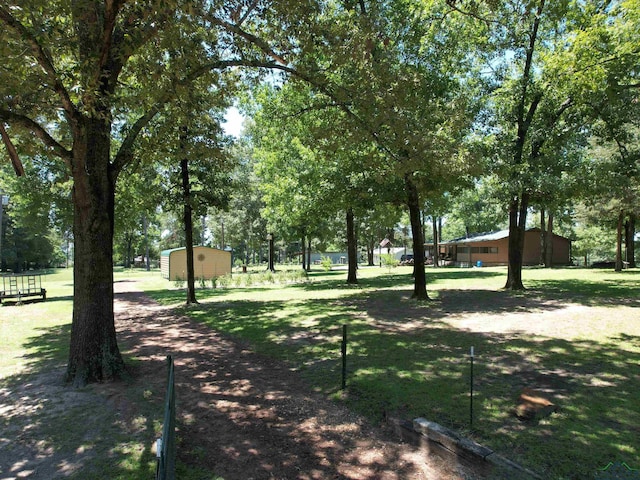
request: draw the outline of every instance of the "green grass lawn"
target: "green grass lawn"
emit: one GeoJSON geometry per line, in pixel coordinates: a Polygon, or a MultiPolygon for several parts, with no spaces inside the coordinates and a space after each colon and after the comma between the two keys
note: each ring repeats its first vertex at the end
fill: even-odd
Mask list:
{"type": "Polygon", "coordinates": [[[17,307],[13,301],[5,301],[0,310],[0,379],[35,368],[42,364],[60,363],[66,361],[68,354],[68,336],[70,329],[72,307],[73,281],[72,269],[61,269],[42,276],[42,287],[47,289],[47,302],[31,302],[17,307]]]}
{"type": "MultiPolygon", "coordinates": [[[[524,273],[526,292],[501,291],[507,275],[504,268],[428,270],[428,289],[433,301],[419,304],[410,299],[412,280],[409,268],[386,269],[366,268],[359,269],[360,285],[351,287],[344,284],[346,272],[313,273],[306,284],[199,291],[202,304],[183,311],[215,329],[250,341],[256,350],[291,363],[305,375],[312,387],[347,403],[376,422],[391,413],[408,419],[421,416],[456,429],[541,474],[545,478],[591,478],[598,469],[618,460],[640,469],[640,373],[639,271],[616,272],[573,269],[527,269],[524,273]],[[560,411],[538,422],[522,422],[513,415],[518,396],[525,386],[543,391],[560,407],[560,411]],[[341,378],[340,345],[343,324],[348,326],[348,391],[339,392],[341,378]],[[472,427],[469,418],[469,347],[475,346],[474,415],[472,427]]],[[[161,303],[181,302],[182,291],[150,290],[161,303]]]]}
{"type": "MultiPolygon", "coordinates": [[[[312,272],[308,282],[283,285],[259,284],[221,289],[198,289],[199,305],[183,308],[184,292],[154,272],[116,270],[116,281],[134,279],[156,299],[220,331],[250,342],[255,350],[288,362],[304,375],[311,386],[377,421],[390,414],[409,419],[421,416],[456,429],[550,479],[591,479],[599,469],[616,460],[640,469],[640,297],[640,269],[621,272],[573,269],[525,269],[526,292],[502,291],[507,274],[504,268],[428,269],[427,274],[430,302],[418,303],[410,299],[412,281],[410,268],[383,269],[362,267],[358,272],[360,285],[346,286],[346,271],[312,272]],[[521,422],[512,413],[523,387],[539,388],[560,406],[560,411],[538,422],[521,422]],[[342,325],[348,325],[348,384],[346,392],[340,391],[342,325]],[[474,412],[473,426],[469,425],[469,347],[475,347],[474,412]]],[[[67,358],[72,302],[72,271],[63,269],[42,279],[49,300],[21,306],[0,306],[0,388],[14,389],[53,368],[63,368],[67,358]]],[[[122,383],[124,397],[138,408],[139,425],[110,425],[96,438],[82,439],[83,448],[109,451],[109,458],[93,458],[78,478],[100,478],[106,468],[113,478],[149,478],[155,463],[148,446],[159,428],[158,402],[144,391],[130,390],[122,383]]],[[[43,421],[46,410],[40,407],[27,419],[51,442],[82,434],[66,427],[65,415],[43,421]]],[[[100,401],[94,387],[79,391],[91,409],[100,401]]],[[[11,421],[5,418],[0,424],[9,429],[11,421]]]]}

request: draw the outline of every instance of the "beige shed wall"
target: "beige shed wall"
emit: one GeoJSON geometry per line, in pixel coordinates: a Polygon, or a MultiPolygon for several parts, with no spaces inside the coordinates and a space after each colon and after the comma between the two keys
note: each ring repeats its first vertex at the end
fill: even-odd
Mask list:
{"type": "MultiPolygon", "coordinates": [[[[231,253],[226,251],[205,247],[194,247],[194,274],[196,279],[203,278],[206,280],[216,277],[222,276],[231,272],[231,253]]],[[[186,280],[187,275],[186,256],[186,249],[172,251],[168,257],[164,257],[169,259],[169,280],[175,280],[179,279],[186,280]]]]}

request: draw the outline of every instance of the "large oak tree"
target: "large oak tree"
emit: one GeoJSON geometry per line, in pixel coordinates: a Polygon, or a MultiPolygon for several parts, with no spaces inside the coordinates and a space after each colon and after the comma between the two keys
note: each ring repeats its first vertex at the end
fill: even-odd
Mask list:
{"type": "Polygon", "coordinates": [[[136,139],[164,107],[190,87],[194,79],[236,66],[269,66],[283,59],[275,52],[287,52],[293,37],[284,35],[285,26],[293,28],[297,17],[315,11],[312,2],[219,2],[199,3],[159,0],[140,2],[121,0],[75,0],[68,2],[29,0],[16,2],[4,0],[0,3],[0,54],[3,83],[0,87],[0,122],[7,126],[5,144],[26,133],[44,143],[51,155],[59,157],[73,181],[72,197],[74,208],[74,298],[72,328],[67,377],[74,385],[116,377],[124,367],[116,339],[113,305],[113,244],[115,187],[123,168],[132,161],[136,139]],[[274,38],[275,47],[267,48],[265,39],[259,37],[260,28],[274,38]],[[191,41],[177,50],[176,41],[186,36],[191,41]]]}

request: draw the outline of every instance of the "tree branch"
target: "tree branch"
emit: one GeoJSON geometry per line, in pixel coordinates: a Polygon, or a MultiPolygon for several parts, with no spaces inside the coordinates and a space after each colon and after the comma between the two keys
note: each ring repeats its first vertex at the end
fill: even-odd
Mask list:
{"type": "Polygon", "coordinates": [[[278,54],[262,39],[242,29],[239,24],[233,24],[218,18],[211,14],[208,18],[211,22],[244,39],[257,46],[261,51],[281,65],[285,65],[288,63],[278,54]]]}
{"type": "Polygon", "coordinates": [[[526,131],[532,119],[542,95],[540,94],[535,96],[525,118],[524,111],[527,94],[533,62],[533,56],[537,39],[537,35],[545,2],[545,0],[540,0],[529,38],[529,44],[526,50],[526,56],[524,68],[522,76],[522,85],[518,107],[517,119],[520,130],[521,123],[523,128],[525,128],[524,133],[526,136],[526,131]]]}
{"type": "Polygon", "coordinates": [[[338,103],[331,99],[329,100],[331,101],[316,105],[314,105],[300,109],[293,113],[282,118],[293,118],[300,117],[307,113],[315,111],[321,111],[326,109],[335,108],[341,108],[349,106],[343,103],[338,103]]]}
{"type": "MultiPolygon", "coordinates": [[[[125,36],[134,30],[136,22],[141,18],[133,14],[127,17],[123,24],[119,26],[114,23],[113,30],[110,34],[111,46],[107,43],[103,43],[104,57],[101,61],[101,67],[98,71],[98,75],[109,75],[109,88],[115,88],[117,80],[122,69],[128,60],[138,49],[149,41],[154,35],[158,33],[159,28],[168,20],[173,11],[168,8],[158,16],[149,21],[146,25],[139,28],[136,35],[125,36]]],[[[126,2],[126,0],[117,0],[118,11],[126,2]]],[[[108,39],[105,36],[104,42],[108,39]]]]}
{"type": "Polygon", "coordinates": [[[220,60],[202,65],[191,72],[181,79],[161,96],[147,112],[138,118],[129,130],[116,155],[111,165],[112,170],[116,176],[120,173],[125,166],[130,163],[133,157],[133,149],[135,141],[140,133],[153,119],[158,114],[162,108],[176,98],[176,86],[186,86],[212,70],[224,70],[230,68],[243,66],[247,67],[273,69],[282,69],[282,66],[271,62],[265,62],[249,60],[220,60]]]}
{"type": "Polygon", "coordinates": [[[165,104],[169,102],[169,97],[165,100],[159,102],[154,105],[143,115],[135,122],[127,134],[116,155],[111,165],[112,170],[117,177],[124,167],[132,161],[133,157],[133,146],[139,134],[151,121],[159,112],[165,104]]]}
{"type": "Polygon", "coordinates": [[[65,164],[71,169],[72,153],[64,147],[52,137],[49,134],[42,126],[28,117],[6,110],[0,110],[0,120],[1,120],[13,126],[20,127],[32,133],[40,139],[47,146],[52,149],[53,153],[64,160],[65,164]]]}
{"type": "Polygon", "coordinates": [[[102,41],[101,42],[101,51],[99,64],[100,68],[101,71],[107,63],[109,57],[110,47],[114,33],[117,16],[120,9],[123,6],[124,2],[120,0],[105,0],[105,16],[102,41]]]}
{"type": "MultiPolygon", "coordinates": [[[[555,125],[559,120],[563,113],[573,105],[573,98],[567,98],[553,114],[546,123],[546,131],[550,131],[555,125]]],[[[548,135],[544,135],[542,138],[535,141],[532,146],[531,153],[531,158],[537,158],[545,143],[548,139],[548,135]]]]}
{"type": "Polygon", "coordinates": [[[255,9],[257,5],[259,0],[254,0],[248,7],[246,11],[242,17],[241,17],[237,23],[238,26],[242,25],[246,19],[247,19],[251,12],[255,9]]]}
{"type": "Polygon", "coordinates": [[[4,122],[0,122],[0,134],[7,150],[12,164],[15,172],[18,177],[23,176],[25,172],[22,163],[12,142],[4,127],[4,122]]]}
{"type": "Polygon", "coordinates": [[[57,73],[49,54],[44,49],[33,34],[21,23],[4,7],[0,5],[0,20],[13,30],[24,40],[29,44],[32,54],[38,63],[48,76],[52,84],[54,90],[60,98],[63,108],[69,119],[75,121],[78,115],[78,111],[76,107],[73,103],[66,89],[62,83],[57,73]]]}
{"type": "Polygon", "coordinates": [[[499,20],[495,20],[484,17],[476,13],[469,11],[465,11],[460,8],[456,5],[457,0],[446,0],[446,4],[453,10],[463,15],[471,17],[484,23],[488,26],[492,24],[503,26],[499,20]]]}

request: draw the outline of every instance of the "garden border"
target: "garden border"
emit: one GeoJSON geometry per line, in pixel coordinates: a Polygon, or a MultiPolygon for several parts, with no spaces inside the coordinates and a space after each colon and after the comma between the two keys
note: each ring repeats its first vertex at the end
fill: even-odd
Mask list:
{"type": "Polygon", "coordinates": [[[438,423],[420,417],[412,421],[388,418],[386,422],[392,425],[402,440],[424,448],[430,454],[434,453],[441,456],[454,457],[456,461],[465,464],[485,474],[489,474],[497,469],[504,472],[509,472],[511,478],[545,480],[542,476],[498,454],[486,446],[481,445],[438,423]]]}

